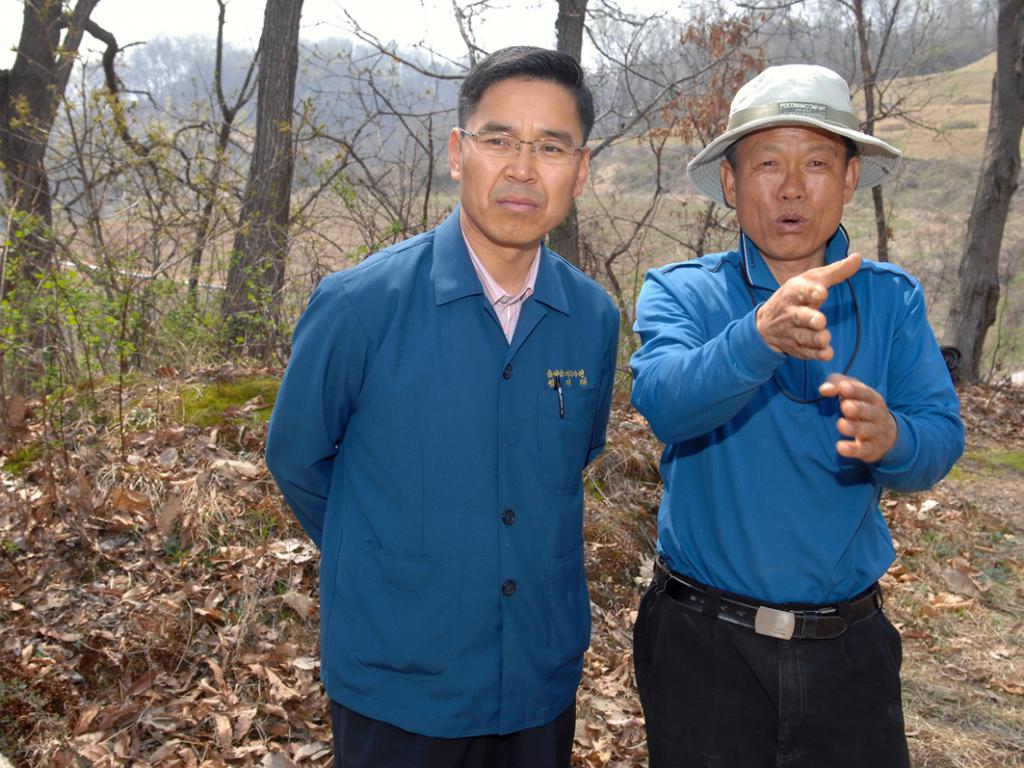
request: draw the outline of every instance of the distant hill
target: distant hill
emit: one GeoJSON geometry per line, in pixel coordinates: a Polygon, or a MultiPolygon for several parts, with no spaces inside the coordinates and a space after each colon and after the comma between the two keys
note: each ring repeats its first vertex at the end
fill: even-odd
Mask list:
{"type": "Polygon", "coordinates": [[[989,117],[992,79],[996,69],[996,54],[993,52],[976,61],[958,69],[926,76],[900,79],[892,84],[893,98],[902,98],[914,124],[898,118],[888,119],[878,125],[877,135],[902,149],[909,158],[979,160],[982,156],[989,117]]]}

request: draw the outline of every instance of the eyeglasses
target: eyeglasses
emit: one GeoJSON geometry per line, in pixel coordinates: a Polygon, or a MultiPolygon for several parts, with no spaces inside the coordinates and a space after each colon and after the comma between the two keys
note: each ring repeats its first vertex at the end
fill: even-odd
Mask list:
{"type": "Polygon", "coordinates": [[[545,138],[528,141],[504,132],[496,131],[486,131],[472,132],[459,128],[457,130],[464,136],[471,138],[482,153],[489,156],[506,158],[517,156],[522,145],[530,145],[531,150],[540,162],[553,165],[565,165],[571,163],[575,155],[583,150],[566,140],[555,138],[545,138]]]}

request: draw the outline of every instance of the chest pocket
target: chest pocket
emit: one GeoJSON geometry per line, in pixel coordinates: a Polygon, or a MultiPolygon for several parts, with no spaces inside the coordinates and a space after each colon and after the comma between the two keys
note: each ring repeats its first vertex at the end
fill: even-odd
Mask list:
{"type": "Polygon", "coordinates": [[[563,387],[561,399],[557,390],[546,386],[539,394],[539,417],[538,421],[540,452],[539,450],[541,483],[550,491],[562,494],[573,492],[577,489],[589,450],[597,392],[594,388],[563,387]]]}

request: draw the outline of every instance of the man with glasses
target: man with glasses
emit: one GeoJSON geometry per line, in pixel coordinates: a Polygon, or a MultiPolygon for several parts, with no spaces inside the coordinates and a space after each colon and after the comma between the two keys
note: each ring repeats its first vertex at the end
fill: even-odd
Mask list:
{"type": "Polygon", "coordinates": [[[660,465],[665,487],[659,514],[658,554],[654,582],[641,602],[634,634],[634,657],[652,768],[711,766],[901,767],[909,764],[900,699],[900,635],[883,614],[877,583],[896,555],[878,503],[884,486],[903,492],[926,489],[945,475],[964,448],[958,401],[927,319],[921,285],[897,266],[867,261],[852,253],[840,217],[856,188],[874,186],[897,171],[901,154],[885,142],[861,132],[844,79],[822,66],[794,65],[769,68],[741,88],[732,103],[728,128],[687,166],[692,183],[712,200],[734,208],[741,232],[736,249],[649,271],[638,301],[636,328],[643,344],[630,361],[634,374],[633,402],[666,446],[660,465]]]}
{"type": "Polygon", "coordinates": [[[590,629],[590,610],[583,563],[581,471],[603,448],[615,373],[619,313],[600,287],[543,245],[542,238],[564,218],[587,178],[589,155],[585,145],[595,115],[581,67],[569,56],[537,48],[517,47],[497,51],[472,69],[459,89],[459,126],[451,131],[448,154],[452,177],[459,183],[460,206],[437,228],[373,255],[359,266],[327,277],[316,290],[295,331],[293,350],[267,433],[267,463],[298,520],[320,549],[321,673],[330,698],[337,768],[381,768],[385,766],[568,768],[575,726],[575,697],[590,629]]]}

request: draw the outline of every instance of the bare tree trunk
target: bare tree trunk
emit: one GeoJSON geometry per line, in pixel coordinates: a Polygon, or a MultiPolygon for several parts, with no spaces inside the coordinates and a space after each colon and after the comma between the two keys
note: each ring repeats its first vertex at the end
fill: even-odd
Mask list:
{"type": "Polygon", "coordinates": [[[1003,233],[1012,195],[1017,188],[1021,165],[1020,144],[1024,122],[1024,0],[999,0],[997,28],[997,69],[993,81],[990,117],[981,171],[967,228],[965,247],[959,266],[959,291],[951,307],[947,328],[947,340],[961,351],[960,373],[964,379],[976,380],[979,376],[981,354],[988,329],[994,323],[1000,291],[998,265],[1003,233]]]}
{"type": "MultiPolygon", "coordinates": [[[[20,236],[15,238],[3,276],[4,300],[14,291],[31,298],[42,281],[53,269],[55,247],[52,235],[51,193],[44,160],[48,142],[60,100],[63,96],[88,18],[99,0],[79,0],[70,14],[64,15],[61,3],[50,0],[25,0],[23,22],[16,58],[12,70],[0,70],[0,168],[7,196],[20,236]],[[59,33],[65,27],[67,31],[62,41],[59,33]]],[[[28,337],[18,340],[29,347],[30,355],[19,360],[19,368],[42,352],[51,329],[41,302],[29,300],[21,309],[27,325],[32,327],[28,337]]],[[[24,389],[27,383],[20,375],[15,375],[15,389],[24,389]]]]}
{"type": "Polygon", "coordinates": [[[70,19],[63,17],[61,3],[44,0],[26,0],[17,57],[11,71],[0,71],[0,163],[8,198],[17,214],[26,219],[23,228],[30,233],[18,247],[23,274],[28,276],[50,269],[54,249],[48,231],[52,223],[51,200],[44,158],[59,101],[65,90],[84,25],[98,0],[79,0],[70,19]],[[60,42],[60,29],[65,26],[71,27],[64,41],[60,42]]]}
{"type": "MultiPolygon", "coordinates": [[[[557,43],[557,51],[571,55],[579,62],[581,56],[587,0],[558,0],[559,9],[556,21],[557,43]]],[[[576,266],[580,266],[581,260],[579,228],[576,204],[574,200],[565,220],[548,235],[548,246],[576,266]]]]}
{"type": "Polygon", "coordinates": [[[581,56],[584,31],[587,0],[559,0],[558,4],[559,8],[556,20],[557,48],[558,52],[567,53],[579,62],[581,56]]]}
{"type": "Polygon", "coordinates": [[[221,122],[216,141],[213,170],[206,192],[207,197],[195,228],[195,237],[190,258],[188,290],[190,303],[194,311],[198,306],[198,289],[203,253],[212,229],[215,205],[220,192],[220,183],[226,160],[226,155],[234,121],[239,111],[251,98],[253,91],[250,86],[252,74],[259,56],[258,50],[249,66],[241,89],[233,106],[227,103],[223,89],[223,35],[226,13],[226,0],[217,0],[219,9],[214,75],[214,84],[217,101],[221,112],[221,122]]]}
{"type": "MultiPolygon", "coordinates": [[[[869,135],[874,135],[875,125],[878,119],[878,96],[877,69],[871,61],[868,33],[868,23],[865,17],[863,0],[852,0],[851,8],[854,16],[856,26],[865,106],[865,118],[862,130],[869,135]]],[[[889,261],[888,244],[890,233],[882,189],[880,185],[872,188],[872,194],[877,240],[877,260],[884,262],[889,261]]],[[[896,0],[886,21],[889,25],[896,19],[901,1],[896,0]]],[[[879,63],[883,54],[879,52],[879,63]]]]}
{"type": "Polygon", "coordinates": [[[876,256],[878,261],[885,262],[889,261],[888,242],[891,235],[884,200],[883,189],[881,185],[876,185],[871,189],[876,229],[877,251],[876,256]]]}
{"type": "Polygon", "coordinates": [[[298,57],[298,42],[302,0],[267,0],[260,49],[258,85],[256,138],[245,195],[230,261],[222,312],[228,347],[267,359],[275,341],[276,319],[283,282],[288,241],[289,209],[294,160],[292,118],[298,57]]]}

